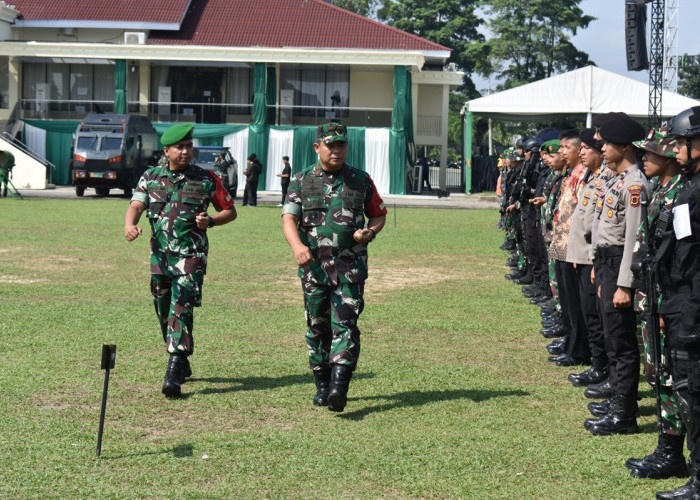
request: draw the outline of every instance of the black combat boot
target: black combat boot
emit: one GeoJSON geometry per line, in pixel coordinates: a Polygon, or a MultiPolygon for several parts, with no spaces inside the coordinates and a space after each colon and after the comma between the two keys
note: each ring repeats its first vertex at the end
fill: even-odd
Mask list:
{"type": "Polygon", "coordinates": [[[700,465],[694,465],[691,470],[691,476],[689,481],[684,485],[672,491],[660,492],[655,493],[658,500],[677,500],[696,499],[700,498],[700,465]]]}
{"type": "Polygon", "coordinates": [[[609,377],[601,382],[593,384],[588,385],[584,392],[584,396],[591,399],[599,399],[610,398],[613,393],[609,378],[609,377]]]}
{"type": "Polygon", "coordinates": [[[649,455],[640,459],[631,458],[627,460],[625,465],[631,470],[631,475],[638,478],[659,479],[665,479],[673,477],[687,477],[689,473],[687,465],[683,456],[684,436],[664,434],[659,435],[657,448],[649,455]]]}
{"type": "Polygon", "coordinates": [[[183,384],[186,382],[186,378],[191,377],[192,373],[191,366],[190,367],[189,357],[184,357],[184,362],[183,367],[181,372],[181,376],[180,383],[183,384]]]}
{"type": "Polygon", "coordinates": [[[566,345],[566,340],[563,336],[555,339],[549,344],[546,347],[547,351],[552,355],[560,355],[564,353],[566,345]]]}
{"type": "Polygon", "coordinates": [[[603,417],[605,415],[610,412],[610,400],[609,398],[599,402],[590,402],[587,406],[591,414],[597,418],[603,417]]]}
{"type": "Polygon", "coordinates": [[[577,374],[569,374],[568,379],[572,385],[578,387],[587,386],[601,382],[609,376],[609,372],[607,366],[600,367],[595,365],[597,364],[594,359],[594,365],[582,372],[577,374]]]}
{"type": "Polygon", "coordinates": [[[533,275],[528,271],[524,276],[517,278],[516,278],[512,280],[513,282],[519,285],[529,285],[533,283],[534,279],[533,275]]]}
{"type": "Polygon", "coordinates": [[[614,395],[611,399],[610,404],[610,412],[598,419],[591,422],[588,429],[593,435],[605,436],[619,434],[635,434],[639,432],[639,428],[636,421],[637,405],[636,397],[618,395],[614,395]]]}
{"type": "Polygon", "coordinates": [[[184,371],[186,359],[186,356],[179,354],[171,354],[169,360],[162,389],[162,393],[167,397],[172,398],[180,397],[181,393],[181,381],[184,377],[184,371]]]}
{"type": "Polygon", "coordinates": [[[541,329],[540,332],[543,336],[543,337],[548,339],[565,336],[566,330],[563,324],[559,324],[554,326],[546,328],[541,329]]]}
{"type": "Polygon", "coordinates": [[[342,412],[346,406],[347,400],[347,395],[352,374],[352,367],[345,365],[333,364],[331,368],[330,388],[328,395],[328,410],[336,412],[342,412]]]}
{"type": "Polygon", "coordinates": [[[325,366],[313,371],[317,392],[313,399],[313,406],[328,406],[328,397],[331,378],[331,371],[329,366],[325,366]]]}

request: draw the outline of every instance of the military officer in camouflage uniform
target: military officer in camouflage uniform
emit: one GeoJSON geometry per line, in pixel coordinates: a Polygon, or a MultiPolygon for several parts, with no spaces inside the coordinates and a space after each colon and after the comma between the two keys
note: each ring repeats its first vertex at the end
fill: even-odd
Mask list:
{"type": "Polygon", "coordinates": [[[151,290],[164,341],[170,356],[162,390],[167,397],[180,397],[181,385],[191,373],[188,357],[193,353],[194,345],[192,334],[193,308],[201,305],[202,287],[206,271],[208,247],[207,230],[213,226],[226,224],[237,218],[234,203],[219,177],[191,163],[193,155],[192,124],[179,124],[171,127],[163,134],[164,156],[157,166],[146,171],[140,179],[125,216],[125,237],[129,242],[134,240],[143,232],[138,225],[141,215],[145,212],[151,226],[151,290]],[[212,216],[206,213],[210,203],[220,212],[212,216]]]}
{"type": "Polygon", "coordinates": [[[282,213],[282,222],[284,235],[293,252],[301,278],[308,329],[306,335],[310,367],[313,371],[317,389],[313,404],[317,406],[328,406],[329,410],[339,412],[345,408],[350,379],[357,365],[360,349],[360,331],[356,324],[364,306],[363,291],[368,272],[367,265],[367,246],[383,228],[387,211],[369,175],[346,164],[347,148],[347,129],[343,124],[329,123],[318,127],[314,147],[320,161],[292,178],[282,213]],[[365,226],[365,215],[370,219],[365,226]]]}
{"type": "MultiPolygon", "coordinates": [[[[634,260],[638,265],[634,268],[641,269],[644,263],[643,259],[649,255],[654,255],[660,244],[662,236],[666,230],[673,204],[683,184],[679,166],[673,149],[676,144],[675,139],[666,137],[666,128],[662,127],[659,131],[651,130],[645,140],[635,142],[634,145],[644,151],[644,169],[646,176],[652,180],[653,186],[652,196],[647,209],[647,224],[641,223],[638,229],[634,260]]],[[[683,454],[685,428],[677,401],[672,391],[672,381],[669,352],[677,347],[674,343],[677,339],[667,336],[660,330],[659,343],[660,359],[658,365],[658,413],[660,417],[658,445],[655,451],[642,459],[629,459],[626,464],[633,476],[642,478],[663,479],[675,476],[684,477],[689,474],[683,454]]],[[[649,310],[645,287],[646,283],[640,283],[637,292],[637,309],[641,314],[642,332],[645,354],[645,372],[649,383],[654,387],[656,378],[652,344],[656,340],[650,339],[649,310]]]]}

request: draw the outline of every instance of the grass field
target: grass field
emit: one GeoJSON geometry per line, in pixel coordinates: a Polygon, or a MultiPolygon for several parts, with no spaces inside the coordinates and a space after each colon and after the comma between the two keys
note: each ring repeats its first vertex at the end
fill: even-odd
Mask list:
{"type": "Polygon", "coordinates": [[[649,389],[644,385],[640,436],[592,437],[581,425],[588,415],[582,391],[566,382],[567,369],[547,363],[537,308],[526,302],[518,287],[503,278],[505,257],[495,211],[401,209],[388,215],[386,228],[371,245],[365,311],[361,317],[362,353],[345,413],[337,414],[310,405],[315,390],[306,360],[302,296],[292,256],[282,236],[278,207],[239,208],[239,220],[211,231],[211,250],[202,308],[195,311],[193,379],[183,386],[184,399],[169,401],[159,393],[167,359],[150,298],[147,235],[130,244],[122,238],[126,200],[0,199],[0,498],[536,498],[567,499],[652,498],[655,491],[675,488],[685,480],[647,481],[630,477],[623,461],[652,451],[656,443],[654,412],[649,389]],[[95,452],[104,372],[99,369],[102,343],[117,344],[116,368],[112,370],[101,460],[95,452]]]}

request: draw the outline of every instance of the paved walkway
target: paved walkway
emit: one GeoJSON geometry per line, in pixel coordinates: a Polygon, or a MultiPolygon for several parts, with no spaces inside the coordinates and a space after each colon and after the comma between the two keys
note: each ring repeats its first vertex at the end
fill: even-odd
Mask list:
{"type": "MultiPolygon", "coordinates": [[[[410,207],[453,209],[498,209],[498,204],[495,195],[452,193],[445,197],[440,197],[431,192],[423,195],[382,195],[388,208],[395,207],[405,208],[410,207]]],[[[30,198],[43,197],[47,198],[78,199],[72,186],[56,186],[58,187],[42,190],[19,190],[23,197],[30,198]]],[[[277,191],[258,191],[258,205],[275,205],[280,202],[281,192],[277,191]]],[[[93,189],[86,189],[83,199],[100,199],[93,189]]],[[[114,189],[108,198],[122,198],[122,191],[114,189]]],[[[240,205],[242,192],[240,189],[235,202],[240,205]]]]}

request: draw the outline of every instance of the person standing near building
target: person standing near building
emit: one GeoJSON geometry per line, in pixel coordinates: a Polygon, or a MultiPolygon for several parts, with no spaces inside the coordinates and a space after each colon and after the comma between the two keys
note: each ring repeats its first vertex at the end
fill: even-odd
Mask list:
{"type": "Polygon", "coordinates": [[[281,182],[282,196],[281,202],[279,206],[283,206],[286,198],[291,176],[291,167],[288,156],[283,156],[283,167],[282,172],[276,175],[281,178],[281,182]]]}
{"type": "Polygon", "coordinates": [[[125,216],[124,236],[130,243],[143,233],[138,224],[141,216],[145,211],[151,227],[151,292],[167,351],[170,355],[162,390],[167,397],[180,397],[181,385],[192,372],[188,358],[194,352],[193,327],[193,308],[201,305],[202,288],[207,265],[208,242],[207,230],[215,226],[229,223],[237,217],[234,203],[218,176],[191,163],[193,152],[192,132],[194,127],[190,124],[178,124],[169,128],[162,136],[164,156],[159,165],[146,171],[139,181],[125,216]],[[206,213],[211,203],[219,212],[213,216],[206,213]]]}
{"type": "Polygon", "coordinates": [[[347,149],[347,130],[344,125],[333,122],[318,127],[314,148],[319,157],[318,163],[293,177],[282,212],[283,233],[294,255],[302,285],[308,329],[306,335],[310,367],[313,371],[317,390],[312,403],[317,406],[327,406],[331,411],[340,412],[346,407],[349,384],[360,353],[360,331],[356,323],[364,307],[364,284],[367,277],[367,246],[384,227],[387,210],[369,174],[345,164],[347,149]],[[365,216],[369,218],[365,225],[365,216]]]}
{"type": "Polygon", "coordinates": [[[243,206],[250,206],[254,207],[257,206],[257,197],[258,181],[259,177],[262,172],[262,165],[254,153],[247,158],[247,167],[243,173],[246,178],[243,201],[243,206]]]}

